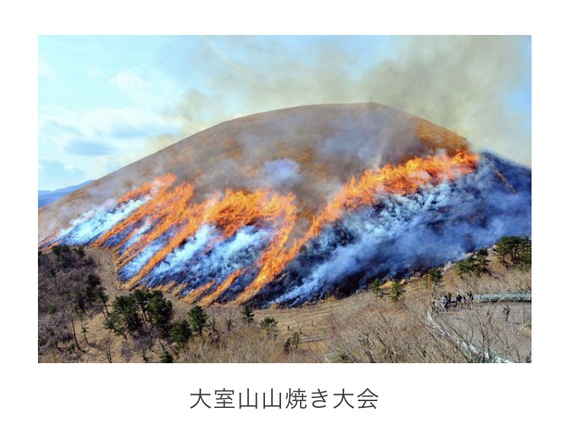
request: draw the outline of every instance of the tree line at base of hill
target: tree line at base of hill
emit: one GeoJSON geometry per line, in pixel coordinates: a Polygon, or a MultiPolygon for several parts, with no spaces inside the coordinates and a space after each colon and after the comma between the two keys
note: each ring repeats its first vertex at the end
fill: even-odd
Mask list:
{"type": "MultiPolygon", "coordinates": [[[[38,353],[41,361],[177,362],[302,362],[327,360],[346,362],[445,362],[470,360],[438,338],[423,318],[428,303],[417,301],[405,291],[414,291],[417,284],[395,279],[382,284],[378,280],[369,284],[369,290],[385,300],[367,300],[361,297],[361,307],[350,309],[349,301],[328,318],[333,330],[314,337],[324,340],[326,350],[319,355],[309,342],[314,342],[313,335],[304,333],[298,324],[297,332],[289,326],[279,327],[277,314],[257,318],[250,305],[238,308],[192,305],[181,311],[159,290],[138,290],[130,292],[107,290],[98,274],[100,268],[82,247],[55,246],[49,251],[39,252],[38,307],[38,353]],[[391,333],[392,326],[398,328],[391,333]]],[[[506,237],[495,244],[492,251],[509,275],[522,276],[521,284],[530,283],[530,238],[506,237]]],[[[494,288],[500,288],[501,277],[488,276],[488,252],[481,249],[455,265],[455,270],[470,291],[477,281],[496,283],[494,288]]],[[[423,290],[436,292],[442,283],[449,282],[440,268],[431,268],[422,275],[423,290]]],[[[499,326],[492,319],[490,326],[495,332],[499,326]]]]}
{"type": "MultiPolygon", "coordinates": [[[[135,355],[145,362],[199,361],[204,350],[210,347],[219,347],[231,337],[239,337],[244,330],[249,337],[256,337],[259,343],[266,342],[274,343],[279,334],[278,323],[274,317],[266,317],[257,322],[252,308],[246,305],[237,311],[233,309],[222,310],[192,305],[184,316],[176,318],[173,303],[159,290],[137,290],[127,293],[119,292],[111,301],[97,272],[99,268],[93,258],[88,256],[83,248],[57,244],[49,251],[38,251],[38,353],[41,361],[81,361],[87,352],[109,361],[131,361],[135,355]],[[94,321],[96,317],[102,318],[102,331],[108,335],[97,333],[94,321]],[[118,352],[112,346],[118,343],[122,346],[118,352]]],[[[279,342],[280,354],[288,355],[298,350],[299,334],[294,332],[279,342]]]]}

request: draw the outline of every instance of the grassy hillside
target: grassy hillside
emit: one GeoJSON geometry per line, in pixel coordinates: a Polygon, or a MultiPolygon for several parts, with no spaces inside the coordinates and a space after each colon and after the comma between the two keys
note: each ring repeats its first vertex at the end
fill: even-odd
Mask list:
{"type": "Polygon", "coordinates": [[[193,135],[93,182],[38,211],[38,231],[40,241],[67,226],[71,220],[111,199],[115,199],[153,179],[172,173],[180,180],[195,184],[197,200],[228,188],[247,190],[269,187],[283,195],[293,192],[300,215],[308,221],[327,203],[330,194],[353,177],[360,177],[366,168],[373,167],[378,155],[382,164],[399,162],[444,148],[453,150],[467,148],[467,141],[457,134],[425,120],[395,109],[374,103],[303,106],[256,114],[225,122],[193,135]],[[270,164],[275,160],[286,160],[293,165],[291,176],[281,176],[285,166],[270,164]],[[349,143],[357,142],[356,151],[349,143]]]}

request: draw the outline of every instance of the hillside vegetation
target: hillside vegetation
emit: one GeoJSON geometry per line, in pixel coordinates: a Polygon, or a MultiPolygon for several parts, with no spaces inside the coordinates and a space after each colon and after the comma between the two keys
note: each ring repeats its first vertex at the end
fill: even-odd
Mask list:
{"type": "Polygon", "coordinates": [[[479,342],[518,362],[530,361],[530,304],[493,303],[489,304],[465,303],[468,296],[486,293],[531,291],[530,242],[527,238],[504,238],[493,249],[479,251],[457,264],[431,270],[408,279],[372,282],[366,290],[341,300],[330,299],[296,308],[253,309],[249,307],[192,306],[159,291],[125,291],[118,288],[111,254],[95,249],[58,246],[49,251],[39,253],[38,332],[38,361],[43,362],[451,362],[487,361],[481,356],[465,352],[440,334],[428,319],[428,312],[441,298],[453,304],[437,314],[437,318],[446,330],[466,341],[479,342]]]}

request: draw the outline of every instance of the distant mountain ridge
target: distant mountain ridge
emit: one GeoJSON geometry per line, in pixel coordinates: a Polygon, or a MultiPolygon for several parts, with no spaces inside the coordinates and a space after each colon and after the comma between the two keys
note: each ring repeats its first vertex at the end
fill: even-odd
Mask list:
{"type": "Polygon", "coordinates": [[[80,184],[59,189],[55,190],[38,190],[38,209],[50,203],[59,199],[76,190],[93,182],[92,180],[89,180],[80,184]]]}

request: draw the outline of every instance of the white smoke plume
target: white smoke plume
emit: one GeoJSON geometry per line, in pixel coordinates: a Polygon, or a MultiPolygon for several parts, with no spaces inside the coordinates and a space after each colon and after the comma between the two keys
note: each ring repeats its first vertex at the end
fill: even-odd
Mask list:
{"type": "Polygon", "coordinates": [[[282,292],[273,302],[293,306],[334,293],[334,289],[347,279],[351,285],[349,293],[363,287],[377,277],[384,281],[390,278],[402,277],[453,261],[463,259],[469,252],[491,246],[504,235],[531,236],[531,204],[530,171],[492,158],[492,165],[484,157],[478,170],[453,182],[445,182],[437,186],[424,189],[419,193],[402,196],[387,196],[379,200],[377,207],[368,207],[346,216],[339,222],[328,227],[299,254],[296,261],[290,264],[288,273],[283,275],[281,281],[285,288],[273,286],[272,297],[277,290],[282,292]],[[511,182],[505,183],[495,172],[494,164],[499,165],[499,171],[511,182]],[[309,260],[309,270],[303,269],[309,260]]]}
{"type": "Polygon", "coordinates": [[[288,159],[278,159],[265,162],[262,168],[262,175],[261,184],[262,184],[278,191],[282,187],[290,187],[300,182],[302,178],[299,171],[300,167],[296,161],[288,159]]]}

